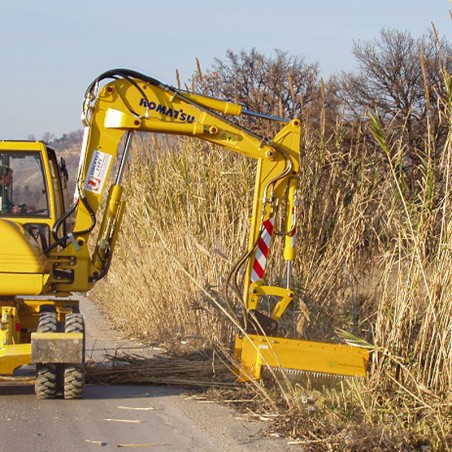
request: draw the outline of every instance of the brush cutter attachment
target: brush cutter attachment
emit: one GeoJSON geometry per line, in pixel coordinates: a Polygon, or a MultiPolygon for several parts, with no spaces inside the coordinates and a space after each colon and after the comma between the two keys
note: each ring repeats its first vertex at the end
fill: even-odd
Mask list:
{"type": "Polygon", "coordinates": [[[235,343],[236,374],[241,382],[260,379],[263,368],[266,367],[277,370],[281,370],[289,374],[311,374],[315,376],[344,377],[365,377],[369,359],[369,351],[363,348],[342,344],[334,344],[249,334],[243,337],[237,336],[235,343]]]}

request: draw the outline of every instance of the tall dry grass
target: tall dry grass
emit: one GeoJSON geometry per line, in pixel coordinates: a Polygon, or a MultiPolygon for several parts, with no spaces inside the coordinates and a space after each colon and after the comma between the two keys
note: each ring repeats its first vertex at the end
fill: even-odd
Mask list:
{"type": "Polygon", "coordinates": [[[246,247],[249,218],[252,205],[252,191],[253,163],[217,149],[207,144],[183,138],[171,139],[145,135],[135,137],[134,158],[129,168],[127,209],[113,265],[105,283],[96,292],[96,296],[109,312],[118,328],[129,334],[151,340],[173,342],[188,337],[217,343],[231,339],[231,328],[211,298],[227,309],[222,293],[225,278],[233,260],[246,247]]]}
{"type": "MultiPolygon", "coordinates": [[[[366,126],[352,128],[338,119],[336,130],[328,136],[306,122],[304,133],[300,194],[302,211],[298,227],[299,244],[294,279],[298,300],[288,311],[282,323],[284,334],[322,340],[342,340],[344,331],[369,343],[373,350],[372,368],[367,382],[342,386],[340,391],[318,397],[314,411],[302,403],[305,391],[296,386],[287,390],[282,418],[292,423],[290,433],[308,447],[320,450],[332,448],[356,450],[371,444],[376,448],[398,449],[416,447],[446,448],[451,441],[452,325],[452,229],[450,176],[452,131],[441,149],[435,149],[432,137],[426,136],[423,149],[417,150],[420,163],[413,174],[403,168],[407,148],[399,128],[384,127],[376,115],[366,126]],[[370,146],[369,133],[374,137],[370,146]]],[[[247,159],[195,140],[139,135],[134,140],[134,157],[127,180],[128,204],[121,235],[109,276],[95,290],[95,295],[120,329],[132,336],[163,342],[191,341],[194,345],[230,343],[235,330],[221,309],[229,310],[222,292],[228,270],[246,247],[252,200],[254,163],[247,159]]],[[[447,75],[445,79],[449,97],[445,98],[440,120],[452,124],[452,81],[447,75]]],[[[283,276],[281,261],[274,255],[269,279],[276,281],[283,276]]]]}

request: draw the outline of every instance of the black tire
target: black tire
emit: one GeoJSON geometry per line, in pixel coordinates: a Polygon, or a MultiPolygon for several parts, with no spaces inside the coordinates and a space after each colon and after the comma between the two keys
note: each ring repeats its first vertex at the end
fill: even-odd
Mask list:
{"type": "MultiPolygon", "coordinates": [[[[83,345],[83,362],[80,364],[66,364],[64,370],[64,399],[78,399],[82,397],[84,391],[85,381],[84,349],[86,348],[83,345]]],[[[85,330],[84,325],[83,316],[79,313],[76,312],[71,314],[66,314],[65,327],[65,332],[69,333],[74,332],[84,333],[85,330]]]]}
{"type": "MultiPolygon", "coordinates": [[[[54,364],[37,364],[36,367],[35,392],[38,399],[53,399],[56,397],[57,389],[57,366],[54,364]]],[[[58,328],[57,316],[56,315],[55,306],[51,305],[42,305],[40,311],[40,316],[37,329],[37,332],[56,332],[58,328]]]]}
{"type": "Polygon", "coordinates": [[[51,304],[47,305],[40,305],[40,315],[37,328],[37,332],[53,332],[57,330],[58,326],[56,311],[56,306],[51,304]]]}
{"type": "Polygon", "coordinates": [[[37,364],[36,367],[35,392],[38,399],[53,399],[56,397],[57,387],[57,369],[55,364],[37,364]]]}

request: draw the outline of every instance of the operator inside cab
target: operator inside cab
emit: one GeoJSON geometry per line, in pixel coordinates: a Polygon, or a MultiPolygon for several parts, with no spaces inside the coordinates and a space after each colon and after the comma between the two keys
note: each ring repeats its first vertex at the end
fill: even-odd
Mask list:
{"type": "Polygon", "coordinates": [[[39,156],[28,153],[22,153],[18,156],[12,153],[4,152],[0,154],[0,216],[19,216],[28,217],[32,216],[47,217],[49,212],[46,186],[44,181],[41,162],[39,156]]]}

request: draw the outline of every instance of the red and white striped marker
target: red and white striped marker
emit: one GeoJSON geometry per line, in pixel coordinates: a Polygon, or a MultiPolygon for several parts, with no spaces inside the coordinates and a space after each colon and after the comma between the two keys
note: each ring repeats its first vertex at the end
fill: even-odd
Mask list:
{"type": "Polygon", "coordinates": [[[266,265],[274,227],[274,217],[271,218],[263,222],[263,230],[259,238],[256,249],[254,262],[252,271],[250,279],[251,283],[253,283],[263,279],[265,272],[266,265]]]}
{"type": "Polygon", "coordinates": [[[297,212],[295,206],[292,210],[292,229],[293,227],[291,234],[291,247],[294,248],[295,248],[296,240],[296,230],[297,212]]]}

